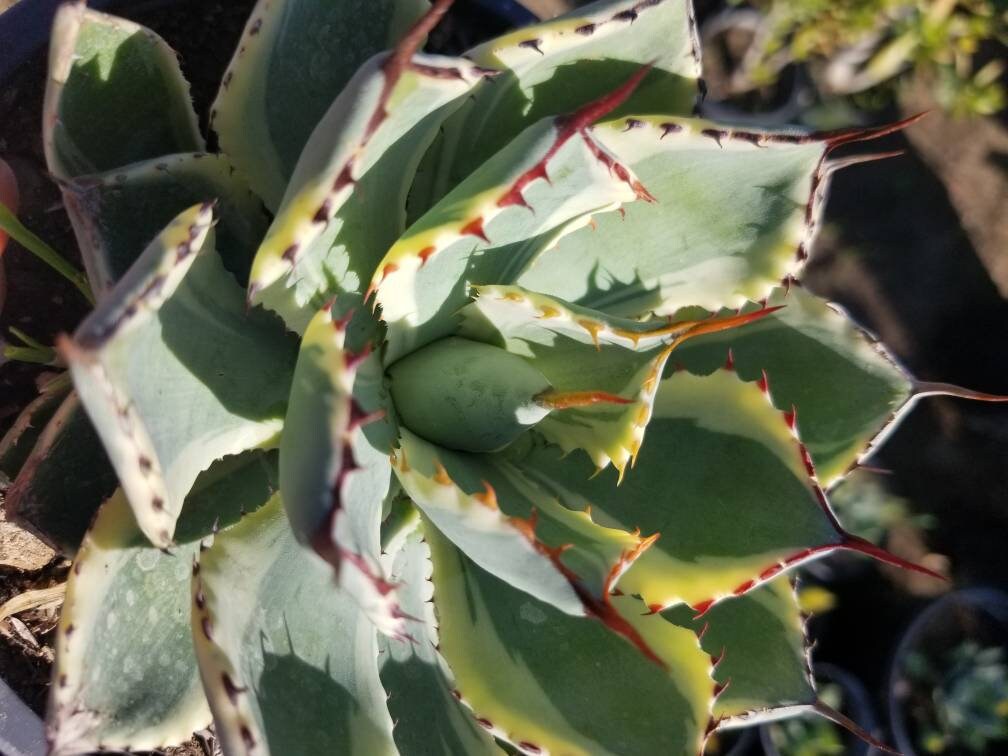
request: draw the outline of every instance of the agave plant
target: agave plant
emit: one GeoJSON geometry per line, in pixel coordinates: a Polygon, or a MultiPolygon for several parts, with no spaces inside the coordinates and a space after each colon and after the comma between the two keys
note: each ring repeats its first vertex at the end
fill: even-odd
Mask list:
{"type": "Polygon", "coordinates": [[[840,312],[798,286],[832,170],[857,160],[830,158],[835,148],[898,128],[823,134],[731,128],[689,117],[702,86],[691,7],[680,0],[603,0],[565,17],[510,33],[455,59],[416,52],[450,3],[261,0],[249,20],[209,116],[222,152],[208,155],[175,55],[154,32],[74,3],[62,6],[53,31],[43,133],[49,169],[60,183],[99,304],[58,351],[73,380],[57,382],[29,407],[0,450],[7,470],[20,469],[6,496],[11,513],[75,559],[59,626],[48,726],[54,753],[161,747],[213,722],[226,754],[397,753],[695,754],[714,730],[812,708],[823,713],[809,674],[803,623],[786,571],[839,548],[901,561],[846,532],[824,493],[870,451],[874,439],[916,397],[942,388],[915,382],[840,312]]]}

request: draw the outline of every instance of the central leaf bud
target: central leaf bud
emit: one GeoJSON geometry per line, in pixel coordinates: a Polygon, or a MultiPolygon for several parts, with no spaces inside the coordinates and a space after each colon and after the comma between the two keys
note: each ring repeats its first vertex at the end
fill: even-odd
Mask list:
{"type": "Polygon", "coordinates": [[[455,337],[449,337],[430,344],[394,363],[388,370],[391,394],[400,419],[404,426],[421,437],[445,447],[463,451],[486,452],[502,449],[548,414],[552,406],[547,398],[552,388],[551,384],[528,360],[491,345],[455,337]]]}

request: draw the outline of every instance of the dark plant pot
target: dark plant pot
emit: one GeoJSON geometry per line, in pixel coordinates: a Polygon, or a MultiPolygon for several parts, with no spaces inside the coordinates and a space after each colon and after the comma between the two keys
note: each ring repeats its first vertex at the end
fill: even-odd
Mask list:
{"type": "MultiPolygon", "coordinates": [[[[59,6],[67,0],[22,0],[0,15],[0,48],[4,53],[0,60],[0,82],[5,81],[9,75],[46,45],[53,17],[59,6]]],[[[524,26],[538,21],[538,17],[516,0],[469,0],[458,5],[468,5],[486,17],[487,25],[496,28],[507,28],[524,26]]],[[[161,7],[178,4],[186,0],[87,0],[90,8],[137,15],[161,7]]]]}
{"type": "Polygon", "coordinates": [[[755,756],[762,752],[759,746],[758,730],[755,726],[718,732],[718,737],[723,746],[716,751],[708,747],[705,751],[705,756],[755,756]]]}
{"type": "Polygon", "coordinates": [[[915,756],[919,753],[915,730],[907,709],[907,705],[913,693],[912,684],[903,676],[904,663],[910,653],[920,652],[935,659],[964,641],[975,640],[987,645],[1008,645],[1008,593],[992,588],[974,588],[952,592],[933,602],[915,617],[902,636],[892,657],[888,679],[888,710],[895,747],[906,756],[915,756]]]}
{"type": "MultiPolygon", "coordinates": [[[[815,676],[817,680],[837,684],[843,692],[843,713],[869,733],[875,734],[878,730],[878,721],[871,698],[861,681],[853,674],[831,664],[824,663],[815,665],[815,676]]],[[[845,756],[865,756],[878,754],[877,750],[852,735],[845,733],[845,756]]],[[[773,723],[767,723],[760,727],[760,738],[766,756],[781,756],[781,753],[773,741],[771,730],[773,723]]]]}
{"type": "Polygon", "coordinates": [[[477,6],[480,10],[494,17],[501,22],[515,28],[528,25],[539,21],[538,17],[519,2],[515,0],[470,0],[470,4],[477,6]]]}
{"type": "Polygon", "coordinates": [[[0,679],[0,752],[6,756],[45,756],[47,749],[43,723],[17,696],[4,682],[0,679]]]}
{"type": "MultiPolygon", "coordinates": [[[[5,53],[0,59],[0,82],[5,81],[10,74],[29,59],[46,44],[53,17],[64,0],[22,0],[0,15],[0,47],[5,53]]],[[[104,10],[113,4],[112,0],[90,0],[89,6],[96,9],[104,10]]]]}

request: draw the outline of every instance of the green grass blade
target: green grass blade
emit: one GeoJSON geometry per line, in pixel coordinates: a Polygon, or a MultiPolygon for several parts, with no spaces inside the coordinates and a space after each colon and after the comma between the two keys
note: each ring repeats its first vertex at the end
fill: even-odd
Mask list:
{"type": "Polygon", "coordinates": [[[0,229],[8,233],[10,237],[20,244],[29,251],[66,279],[78,289],[91,305],[95,305],[95,299],[87,280],[83,273],[75,268],[50,246],[27,228],[17,218],[4,204],[0,202],[0,229]]]}

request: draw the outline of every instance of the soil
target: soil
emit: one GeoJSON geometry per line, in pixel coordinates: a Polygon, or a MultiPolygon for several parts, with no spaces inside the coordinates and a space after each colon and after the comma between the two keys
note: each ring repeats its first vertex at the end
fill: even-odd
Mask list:
{"type": "MultiPolygon", "coordinates": [[[[846,169],[836,177],[825,215],[828,221],[804,280],[811,289],[844,305],[858,321],[877,333],[920,379],[948,381],[981,390],[1008,394],[1008,351],[1005,347],[1008,307],[974,248],[977,229],[967,233],[956,209],[989,204],[985,183],[960,173],[951,194],[905,136],[895,135],[858,150],[907,149],[903,158],[846,169]]],[[[983,585],[1008,586],[1008,563],[1003,554],[1003,534],[1008,532],[1008,483],[1003,462],[1008,456],[1008,409],[949,399],[926,399],[904,422],[872,464],[891,470],[885,485],[908,500],[913,512],[933,515],[940,526],[923,537],[918,532],[889,546],[917,559],[932,553],[946,555],[955,587],[983,585]]],[[[871,567],[868,575],[830,587],[839,596],[838,608],[812,621],[817,659],[834,662],[860,676],[883,709],[884,674],[899,632],[927,599],[900,575],[871,567]]],[[[72,261],[77,249],[56,188],[46,175],[39,130],[45,63],[41,55],[18,71],[0,92],[0,152],[16,171],[22,190],[22,221],[72,261]]],[[[252,0],[221,2],[185,0],[169,10],[161,2],[133,3],[128,16],[157,29],[178,51],[204,126],[209,104],[249,10],[252,0]]],[[[0,318],[0,331],[14,324],[45,343],[74,328],[87,309],[76,290],[14,244],[4,255],[10,295],[0,318]]],[[[41,715],[45,704],[54,617],[43,612],[18,616],[39,645],[0,634],[0,666],[5,680],[41,715]]],[[[9,362],[0,372],[0,434],[35,394],[39,368],[9,362]]],[[[67,564],[58,558],[37,573],[0,569],[0,603],[16,593],[62,581],[67,564]]],[[[472,31],[480,22],[461,2],[454,16],[432,35],[431,43],[444,52],[460,51],[478,41],[472,31]]],[[[980,129],[967,123],[942,133],[966,145],[980,129]]],[[[1004,168],[1004,153],[993,148],[976,163],[1004,168]]],[[[204,754],[195,741],[179,754],[204,754]]],[[[982,128],[1004,128],[996,119],[986,119],[982,128]]],[[[884,115],[882,120],[900,117],[896,111],[884,115]]]]}
{"type": "MultiPolygon", "coordinates": [[[[0,666],[5,682],[23,698],[30,708],[37,712],[44,711],[48,689],[50,666],[53,660],[52,633],[57,621],[57,613],[51,609],[22,612],[17,615],[20,625],[4,621],[0,627],[0,666]]],[[[14,596],[29,590],[44,588],[65,582],[70,563],[64,559],[55,559],[41,571],[25,572],[11,568],[0,568],[0,606],[14,596]]]]}

